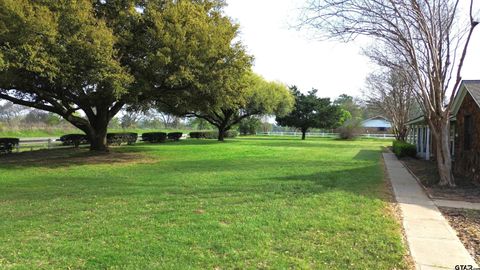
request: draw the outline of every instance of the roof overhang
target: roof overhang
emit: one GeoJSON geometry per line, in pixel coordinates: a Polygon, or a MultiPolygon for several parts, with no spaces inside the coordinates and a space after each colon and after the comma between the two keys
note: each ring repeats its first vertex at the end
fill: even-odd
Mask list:
{"type": "MultiPolygon", "coordinates": [[[[452,115],[456,116],[462,104],[464,99],[468,92],[472,97],[474,96],[473,95],[468,88],[465,82],[462,82],[457,93],[453,103],[452,110],[452,115]]],[[[473,97],[474,100],[478,107],[480,107],[480,104],[478,100],[474,98],[473,97]]]]}

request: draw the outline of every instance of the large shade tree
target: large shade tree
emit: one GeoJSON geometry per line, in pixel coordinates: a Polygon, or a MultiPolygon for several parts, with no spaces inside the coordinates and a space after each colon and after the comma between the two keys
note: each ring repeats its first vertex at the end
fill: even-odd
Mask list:
{"type": "Polygon", "coordinates": [[[295,105],[293,110],[289,114],[282,116],[276,118],[277,123],[282,126],[294,127],[298,129],[302,132],[302,140],[305,140],[307,131],[312,128],[333,128],[337,126],[344,115],[344,111],[339,106],[332,104],[329,98],[321,98],[317,97],[317,90],[313,89],[306,94],[301,93],[296,86],[292,86],[290,89],[295,98],[295,105]]]}
{"type": "Polygon", "coordinates": [[[206,120],[218,129],[218,140],[223,142],[226,132],[243,120],[252,116],[271,115],[284,115],[289,112],[293,108],[294,99],[287,87],[280,83],[267,81],[260,76],[248,70],[238,73],[238,71],[232,70],[236,72],[224,73],[222,76],[222,80],[206,85],[194,92],[186,91],[184,95],[174,95],[175,100],[167,100],[167,102],[160,103],[160,110],[165,110],[180,116],[195,117],[206,120]]]}
{"type": "Polygon", "coordinates": [[[130,0],[117,1],[109,0],[46,0],[42,1],[6,0],[0,2],[0,98],[13,102],[58,114],[88,135],[92,150],[107,150],[106,137],[108,122],[128,103],[136,103],[152,97],[187,89],[192,89],[205,81],[215,79],[215,73],[228,63],[226,56],[241,51],[232,41],[235,37],[237,28],[222,12],[222,1],[178,1],[154,0],[150,1],[130,0]]]}
{"type": "Polygon", "coordinates": [[[462,79],[461,72],[473,32],[479,23],[475,15],[474,0],[435,0],[429,1],[415,0],[308,0],[301,24],[319,31],[321,36],[349,41],[360,35],[367,36],[373,38],[380,49],[373,54],[383,66],[397,67],[396,63],[406,64],[410,70],[411,81],[415,82],[414,93],[423,109],[426,121],[431,129],[435,144],[437,162],[440,178],[439,185],[455,185],[452,170],[452,161],[449,146],[450,118],[454,97],[458,91],[462,79]]]}

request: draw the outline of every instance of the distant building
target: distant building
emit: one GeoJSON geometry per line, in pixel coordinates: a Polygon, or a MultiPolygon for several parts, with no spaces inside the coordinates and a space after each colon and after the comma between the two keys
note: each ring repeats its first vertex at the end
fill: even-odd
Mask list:
{"type": "MultiPolygon", "coordinates": [[[[465,80],[462,83],[454,100],[450,122],[450,148],[453,160],[453,167],[456,175],[468,178],[476,182],[480,182],[480,80],[465,80]]],[[[427,160],[435,158],[435,147],[430,129],[423,116],[421,116],[407,123],[410,128],[410,137],[409,141],[417,146],[418,156],[427,160]]]]}
{"type": "Polygon", "coordinates": [[[361,133],[366,134],[383,134],[392,133],[391,130],[391,124],[389,120],[384,117],[380,116],[375,116],[377,117],[370,118],[361,122],[361,125],[362,129],[361,133]]]}

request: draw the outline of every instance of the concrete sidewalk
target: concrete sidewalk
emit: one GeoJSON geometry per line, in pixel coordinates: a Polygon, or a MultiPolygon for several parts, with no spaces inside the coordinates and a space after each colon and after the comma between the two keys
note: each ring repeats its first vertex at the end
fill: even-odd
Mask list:
{"type": "Polygon", "coordinates": [[[400,207],[402,214],[402,218],[407,240],[412,257],[416,265],[416,269],[455,269],[455,265],[471,265],[474,267],[478,267],[473,259],[458,238],[455,232],[450,226],[433,202],[427,196],[417,182],[397,158],[394,154],[388,153],[383,154],[388,174],[392,184],[396,199],[400,207]]]}
{"type": "Polygon", "coordinates": [[[433,200],[436,206],[443,207],[458,208],[465,209],[480,210],[480,203],[475,203],[463,201],[441,200],[443,199],[435,199],[433,200]]]}

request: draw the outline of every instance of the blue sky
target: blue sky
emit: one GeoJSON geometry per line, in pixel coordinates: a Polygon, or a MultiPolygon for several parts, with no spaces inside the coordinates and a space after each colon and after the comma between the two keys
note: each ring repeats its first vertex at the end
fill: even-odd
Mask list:
{"type": "MultiPolygon", "coordinates": [[[[361,89],[364,85],[365,76],[376,67],[369,63],[368,59],[361,55],[361,47],[369,43],[365,39],[346,44],[332,41],[327,42],[313,40],[309,33],[297,31],[290,26],[295,24],[299,8],[304,4],[305,0],[227,0],[228,6],[225,13],[241,24],[241,39],[248,48],[249,52],[255,56],[255,63],[254,70],[269,80],[277,80],[290,85],[295,84],[305,91],[315,88],[319,89],[319,95],[333,98],[343,93],[355,96],[361,96],[361,89]]],[[[480,79],[480,27],[474,35],[462,74],[465,79],[480,79]]]]}

